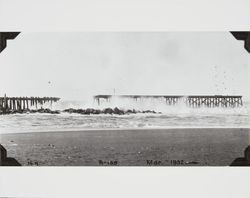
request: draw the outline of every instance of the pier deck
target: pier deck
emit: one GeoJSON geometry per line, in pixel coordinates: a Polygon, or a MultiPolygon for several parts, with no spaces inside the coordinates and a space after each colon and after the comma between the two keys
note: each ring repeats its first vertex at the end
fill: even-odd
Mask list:
{"type": "Polygon", "coordinates": [[[6,111],[7,110],[23,110],[30,109],[28,108],[35,106],[33,107],[38,108],[39,104],[41,106],[46,103],[50,102],[51,104],[60,100],[60,98],[56,97],[8,97],[4,96],[6,97],[0,97],[0,110],[6,111]]]}
{"type": "Polygon", "coordinates": [[[113,98],[111,97],[129,98],[133,99],[137,101],[138,99],[159,98],[157,99],[165,100],[166,104],[170,105],[174,105],[182,101],[183,102],[187,105],[193,107],[199,107],[203,106],[210,107],[238,107],[243,105],[242,96],[234,95],[192,95],[188,96],[178,95],[96,95],[95,97],[94,95],[94,100],[98,102],[99,105],[102,99],[103,100],[109,101],[113,98]]]}

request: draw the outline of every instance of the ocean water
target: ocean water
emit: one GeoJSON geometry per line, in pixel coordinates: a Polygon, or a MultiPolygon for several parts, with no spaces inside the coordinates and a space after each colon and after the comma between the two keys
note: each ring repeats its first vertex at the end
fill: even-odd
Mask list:
{"type": "Polygon", "coordinates": [[[58,114],[41,114],[37,113],[33,114],[22,114],[0,115],[0,133],[13,133],[32,132],[55,131],[64,131],[88,129],[113,129],[146,128],[250,128],[250,102],[243,102],[243,107],[227,108],[217,107],[213,108],[203,107],[198,108],[188,107],[183,103],[174,106],[166,105],[161,99],[148,99],[135,101],[130,99],[114,99],[110,102],[102,101],[100,105],[96,104],[93,100],[85,101],[60,101],[52,106],[48,105],[43,107],[49,107],[55,110],[62,110],[68,108],[93,108],[102,109],[108,107],[112,108],[117,107],[123,109],[148,110],[153,110],[157,112],[161,112],[160,114],[144,113],[125,115],[85,115],[64,113],[58,114]]]}

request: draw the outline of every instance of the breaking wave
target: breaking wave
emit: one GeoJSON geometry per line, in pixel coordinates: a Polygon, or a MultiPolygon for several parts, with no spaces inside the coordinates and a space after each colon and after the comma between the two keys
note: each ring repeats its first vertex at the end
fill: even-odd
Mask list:
{"type": "Polygon", "coordinates": [[[250,115],[250,102],[245,102],[243,106],[239,107],[231,108],[215,107],[211,108],[207,107],[202,107],[196,108],[187,106],[182,100],[175,105],[167,105],[164,99],[159,98],[155,99],[154,98],[146,99],[139,99],[137,100],[125,98],[114,97],[109,101],[104,101],[106,100],[101,101],[100,105],[92,98],[88,100],[78,101],[63,100],[53,104],[52,109],[55,110],[62,110],[70,108],[77,109],[83,109],[92,108],[96,109],[113,108],[117,107],[123,110],[133,109],[143,111],[149,110],[171,115],[175,114],[179,115],[194,114],[224,114],[222,115],[231,114],[250,115]]]}
{"type": "Polygon", "coordinates": [[[0,133],[27,132],[54,131],[64,131],[90,129],[117,129],[140,128],[250,128],[250,103],[245,102],[242,107],[234,108],[223,108],[219,107],[211,108],[206,107],[196,108],[188,107],[183,102],[173,106],[164,104],[164,100],[158,99],[135,100],[116,98],[110,101],[102,101],[100,105],[92,100],[84,101],[69,101],[63,100],[55,104],[51,108],[54,110],[62,110],[70,108],[79,109],[94,108],[96,109],[113,108],[117,107],[121,109],[135,109],[141,111],[150,110],[162,113],[160,114],[154,114],[148,113],[142,114],[120,115],[106,115],[102,114],[96,115],[81,115],[73,113],[62,113],[57,115],[36,113],[32,114],[15,114],[0,116],[0,133]]]}

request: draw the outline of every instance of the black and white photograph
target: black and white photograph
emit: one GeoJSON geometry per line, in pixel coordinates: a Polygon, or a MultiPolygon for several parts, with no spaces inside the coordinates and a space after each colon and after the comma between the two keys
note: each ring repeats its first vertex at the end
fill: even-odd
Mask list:
{"type": "Polygon", "coordinates": [[[99,198],[135,198],[169,197],[202,198],[249,198],[250,165],[250,0],[229,1],[223,0],[73,0],[0,0],[0,198],[80,198],[84,197],[99,198]]]}
{"type": "Polygon", "coordinates": [[[250,57],[249,32],[214,31],[210,32],[180,32],[0,32],[0,63],[1,67],[0,90],[0,132],[1,166],[7,166],[250,166],[250,94],[249,85],[250,57]]]}

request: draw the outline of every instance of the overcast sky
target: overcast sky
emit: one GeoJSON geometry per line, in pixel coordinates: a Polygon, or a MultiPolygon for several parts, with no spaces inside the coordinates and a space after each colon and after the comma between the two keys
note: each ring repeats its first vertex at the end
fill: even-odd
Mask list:
{"type": "Polygon", "coordinates": [[[175,95],[234,94],[239,94],[250,100],[250,55],[243,47],[243,42],[237,40],[228,32],[208,32],[135,33],[131,32],[115,33],[105,32],[87,33],[81,32],[77,33],[67,32],[63,33],[21,33],[14,41],[8,41],[8,46],[0,55],[0,66],[1,70],[0,85],[0,95],[17,96],[57,96],[67,99],[82,99],[97,94],[113,94],[114,88],[117,94],[154,94],[175,95]]]}

